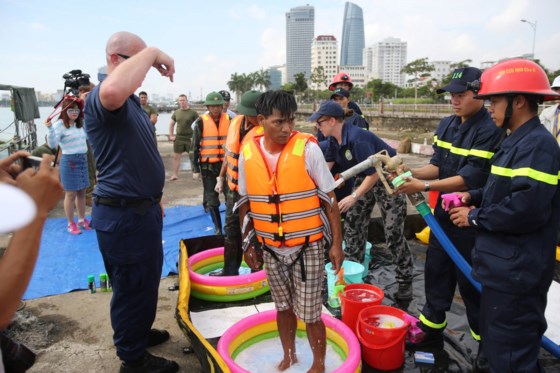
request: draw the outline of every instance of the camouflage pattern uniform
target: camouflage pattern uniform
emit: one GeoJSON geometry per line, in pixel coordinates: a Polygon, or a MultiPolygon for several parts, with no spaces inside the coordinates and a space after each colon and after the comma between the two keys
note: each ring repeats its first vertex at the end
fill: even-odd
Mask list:
{"type": "MultiPolygon", "coordinates": [[[[378,202],[383,222],[387,248],[389,248],[397,264],[396,277],[398,284],[408,284],[412,282],[413,267],[412,254],[410,248],[404,236],[404,224],[407,213],[406,196],[402,195],[392,196],[388,194],[382,182],[378,180],[374,186],[364,195],[356,203],[346,214],[344,236],[346,247],[346,259],[362,263],[364,259],[368,228],[372,211],[376,202],[378,202]]],[[[363,177],[357,177],[355,183],[357,188],[363,182],[363,177]]]]}

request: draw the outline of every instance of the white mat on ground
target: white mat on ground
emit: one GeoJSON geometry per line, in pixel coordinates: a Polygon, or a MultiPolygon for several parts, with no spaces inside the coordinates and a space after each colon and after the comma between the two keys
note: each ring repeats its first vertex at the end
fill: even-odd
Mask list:
{"type": "MultiPolygon", "coordinates": [[[[271,303],[262,303],[255,305],[239,307],[231,307],[223,309],[216,309],[199,312],[191,312],[190,315],[192,323],[196,326],[197,330],[207,339],[219,337],[223,335],[225,331],[236,323],[244,318],[252,315],[256,313],[275,309],[274,303],[270,302],[271,303]]],[[[323,313],[331,315],[327,308],[323,307],[323,313]]]]}
{"type": "Polygon", "coordinates": [[[547,307],[545,312],[545,316],[547,321],[548,327],[544,335],[555,343],[560,345],[560,284],[554,280],[548,292],[547,303],[547,307]]]}

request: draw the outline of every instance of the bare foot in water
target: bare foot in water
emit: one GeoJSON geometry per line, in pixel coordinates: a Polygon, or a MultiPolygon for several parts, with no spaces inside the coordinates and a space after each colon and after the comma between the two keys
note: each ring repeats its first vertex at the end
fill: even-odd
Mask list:
{"type": "Polygon", "coordinates": [[[325,368],[323,363],[322,366],[317,367],[314,365],[306,372],[308,373],[323,373],[325,372],[325,368]]]}
{"type": "Polygon", "coordinates": [[[297,357],[295,354],[291,354],[290,356],[285,356],[278,366],[278,370],[281,371],[283,371],[287,369],[292,365],[298,362],[297,357]]]}

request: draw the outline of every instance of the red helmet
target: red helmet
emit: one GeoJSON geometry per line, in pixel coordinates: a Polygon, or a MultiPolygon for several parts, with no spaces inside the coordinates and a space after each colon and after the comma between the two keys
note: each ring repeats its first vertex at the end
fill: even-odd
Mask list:
{"type": "Polygon", "coordinates": [[[352,89],[353,85],[352,80],[348,74],[344,72],[340,72],[340,73],[334,76],[332,81],[329,87],[329,90],[334,91],[335,87],[333,86],[338,83],[346,83],[350,85],[350,89],[352,89]]]}
{"type": "Polygon", "coordinates": [[[542,96],[544,100],[556,100],[560,95],[551,89],[547,75],[539,65],[528,59],[517,59],[512,59],[501,62],[489,68],[483,72],[476,98],[484,99],[496,95],[526,94],[533,95],[542,96]]]}

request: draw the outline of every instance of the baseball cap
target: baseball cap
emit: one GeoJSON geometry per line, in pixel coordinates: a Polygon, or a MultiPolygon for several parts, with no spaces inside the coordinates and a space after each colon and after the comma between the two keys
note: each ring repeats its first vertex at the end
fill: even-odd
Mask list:
{"type": "Polygon", "coordinates": [[[350,92],[342,88],[336,88],[330,98],[333,99],[335,95],[336,96],[340,96],[344,97],[349,98],[350,94],[350,92]]]}
{"type": "Polygon", "coordinates": [[[441,88],[437,89],[436,93],[440,94],[444,92],[455,93],[465,92],[468,88],[467,83],[470,83],[476,80],[479,80],[482,74],[482,71],[476,68],[472,67],[466,67],[464,68],[455,69],[452,76],[452,79],[449,84],[441,88]]]}
{"type": "Polygon", "coordinates": [[[7,233],[12,232],[27,225],[32,221],[36,214],[36,205],[30,196],[16,187],[5,183],[0,183],[0,233],[7,233]]]}
{"type": "Polygon", "coordinates": [[[317,111],[311,115],[308,119],[309,122],[313,122],[322,116],[329,116],[333,117],[338,118],[344,117],[344,110],[341,105],[334,101],[327,100],[322,103],[317,111]]]}

